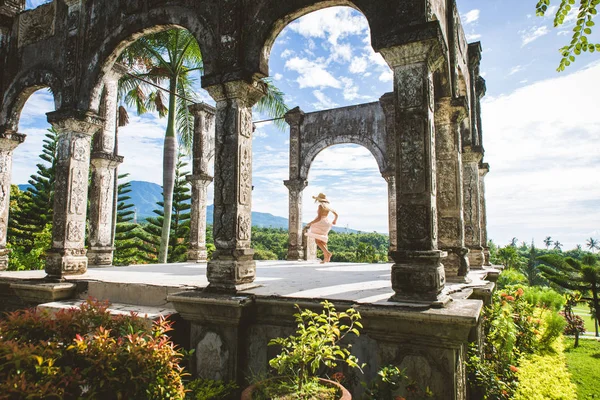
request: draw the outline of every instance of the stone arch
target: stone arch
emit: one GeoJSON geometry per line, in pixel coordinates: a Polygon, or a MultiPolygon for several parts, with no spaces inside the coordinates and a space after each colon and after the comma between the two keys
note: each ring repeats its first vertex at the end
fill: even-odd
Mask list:
{"type": "Polygon", "coordinates": [[[284,11],[284,14],[278,15],[272,22],[271,28],[267,33],[261,46],[259,65],[260,71],[268,75],[270,53],[276,39],[286,26],[297,19],[312,12],[327,8],[339,6],[345,6],[350,7],[360,12],[364,15],[363,11],[353,2],[348,0],[323,0],[321,1],[313,1],[308,5],[304,4],[294,8],[284,11]]]}
{"type": "Polygon", "coordinates": [[[320,153],[331,146],[346,144],[352,144],[359,145],[367,149],[374,157],[382,174],[387,170],[387,162],[385,157],[385,153],[375,142],[375,141],[369,138],[353,137],[345,139],[337,137],[326,137],[316,143],[309,149],[305,153],[301,162],[300,171],[300,178],[306,180],[308,179],[308,175],[313,162],[320,153]]]}
{"type": "Polygon", "coordinates": [[[2,108],[0,111],[0,121],[4,121],[4,128],[8,130],[17,131],[19,123],[21,112],[25,104],[31,95],[38,90],[45,88],[49,88],[53,95],[56,109],[60,108],[62,100],[62,81],[59,76],[54,70],[44,67],[39,67],[35,66],[21,73],[17,77],[8,87],[2,102],[2,108]]]}
{"type": "Polygon", "coordinates": [[[101,44],[95,48],[90,61],[90,68],[83,78],[80,100],[80,108],[97,111],[100,103],[104,81],[110,74],[117,59],[124,49],[136,40],[149,34],[172,28],[180,28],[185,29],[192,33],[198,42],[203,58],[205,74],[210,73],[214,67],[217,54],[215,43],[215,35],[209,23],[196,13],[191,13],[183,6],[171,6],[153,9],[147,12],[131,14],[120,23],[118,28],[113,30],[110,35],[105,37],[101,44]]]}

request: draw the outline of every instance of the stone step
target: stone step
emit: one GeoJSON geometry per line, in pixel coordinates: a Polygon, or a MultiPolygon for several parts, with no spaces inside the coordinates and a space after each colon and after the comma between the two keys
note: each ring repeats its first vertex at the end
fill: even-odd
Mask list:
{"type": "Polygon", "coordinates": [[[166,301],[169,294],[185,291],[188,287],[176,286],[162,286],[139,283],[106,282],[98,281],[89,281],[87,287],[87,291],[78,294],[79,299],[86,299],[90,297],[100,300],[106,300],[116,304],[125,304],[143,307],[174,308],[166,301]]]}

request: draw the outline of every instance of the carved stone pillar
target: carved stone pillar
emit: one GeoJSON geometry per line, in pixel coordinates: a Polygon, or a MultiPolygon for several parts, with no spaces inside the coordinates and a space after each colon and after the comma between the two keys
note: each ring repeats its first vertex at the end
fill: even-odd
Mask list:
{"type": "Polygon", "coordinates": [[[112,266],[114,250],[113,224],[115,179],[117,179],[116,172],[117,167],[122,163],[123,157],[113,155],[112,153],[99,151],[93,153],[91,162],[92,172],[91,186],[89,194],[90,196],[89,241],[90,245],[87,255],[89,267],[98,266],[112,266]]]}
{"type": "Polygon", "coordinates": [[[123,157],[115,155],[115,143],[117,116],[117,79],[109,79],[105,83],[104,95],[100,112],[104,119],[103,128],[94,138],[91,160],[92,174],[90,192],[89,242],[90,246],[87,254],[89,266],[112,266],[114,251],[114,241],[113,218],[116,211],[114,203],[117,174],[117,168],[123,161],[123,157]]]}
{"type": "Polygon", "coordinates": [[[24,141],[25,135],[10,131],[0,133],[0,271],[7,269],[8,263],[8,259],[10,250],[6,248],[7,240],[7,236],[10,202],[10,195],[12,172],[12,161],[13,151],[18,145],[24,141]]]}
{"type": "Polygon", "coordinates": [[[47,256],[45,271],[50,278],[60,279],[67,275],[82,274],[86,272],[88,261],[86,256],[85,241],[86,209],[87,205],[91,139],[94,134],[102,128],[102,119],[92,113],[73,111],[69,112],[57,111],[46,114],[49,121],[59,134],[59,138],[57,146],[57,158],[52,239],[52,247],[47,256]]]}
{"type": "Polygon", "coordinates": [[[394,171],[390,171],[390,172],[383,175],[388,185],[388,214],[389,236],[389,240],[390,244],[389,249],[389,253],[397,251],[397,218],[396,185],[396,177],[394,171]]]}
{"type": "Polygon", "coordinates": [[[438,250],[437,227],[435,134],[434,117],[433,73],[443,59],[439,39],[434,39],[395,47],[382,49],[381,53],[394,72],[395,115],[397,136],[396,155],[397,251],[391,253],[395,263],[392,269],[392,287],[395,293],[391,301],[411,302],[432,306],[444,306],[450,299],[442,293],[445,283],[445,275],[442,260],[446,257],[446,253],[438,250]]]}
{"type": "Polygon", "coordinates": [[[216,102],[215,163],[214,182],[215,186],[213,231],[216,249],[207,267],[208,289],[234,291],[254,281],[256,272],[253,258],[254,252],[250,246],[251,240],[252,159],[252,107],[265,93],[264,84],[256,81],[252,84],[242,81],[234,81],[206,88],[216,102]]]}
{"type": "Polygon", "coordinates": [[[287,260],[290,261],[299,261],[304,259],[302,217],[302,194],[308,183],[306,180],[287,180],[283,182],[289,191],[289,242],[287,260]]]}
{"type": "Polygon", "coordinates": [[[480,196],[479,169],[479,164],[482,159],[482,153],[475,151],[470,147],[466,147],[463,151],[462,157],[463,165],[463,183],[464,205],[465,244],[469,250],[469,260],[471,269],[481,269],[484,263],[484,257],[482,244],[480,207],[481,209],[480,196]]]}
{"type": "Polygon", "coordinates": [[[485,177],[489,172],[490,168],[488,163],[481,163],[479,167],[480,198],[481,235],[482,239],[482,245],[484,253],[484,266],[491,266],[489,248],[488,244],[487,223],[486,197],[485,194],[485,177]]]}
{"type": "Polygon", "coordinates": [[[192,175],[185,178],[191,183],[192,189],[191,217],[190,224],[190,246],[188,252],[188,261],[193,262],[207,262],[206,231],[206,213],[208,200],[207,197],[208,186],[213,181],[213,177],[209,173],[209,164],[210,154],[214,141],[215,127],[214,122],[215,108],[205,103],[200,103],[189,106],[189,110],[195,117],[194,127],[193,150],[192,175]]]}
{"type": "Polygon", "coordinates": [[[308,261],[318,261],[317,252],[317,247],[315,239],[306,235],[309,229],[306,225],[302,230],[302,243],[304,252],[303,256],[303,260],[308,261]]]}
{"type": "Polygon", "coordinates": [[[396,136],[395,97],[394,93],[386,93],[379,100],[381,106],[384,112],[386,124],[386,140],[387,148],[386,157],[389,169],[382,174],[388,185],[388,217],[389,239],[390,244],[389,249],[390,253],[397,250],[397,219],[396,188],[396,136]]]}
{"type": "Polygon", "coordinates": [[[448,97],[437,100],[435,116],[437,170],[437,203],[439,232],[438,243],[439,248],[447,252],[448,256],[444,262],[446,278],[466,277],[469,270],[468,250],[465,246],[463,207],[463,172],[462,168],[460,123],[468,116],[468,106],[465,98],[453,99],[448,97]]]}

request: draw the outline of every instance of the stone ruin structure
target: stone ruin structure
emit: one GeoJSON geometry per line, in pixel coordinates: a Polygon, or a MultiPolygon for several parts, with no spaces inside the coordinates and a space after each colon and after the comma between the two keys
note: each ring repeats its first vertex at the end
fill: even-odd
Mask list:
{"type": "MultiPolygon", "coordinates": [[[[394,73],[393,93],[384,94],[378,102],[306,114],[296,107],[285,115],[290,127],[290,177],[285,183],[290,192],[290,239],[288,260],[302,260],[306,255],[302,232],[301,200],[311,162],[321,150],[336,143],[358,143],[371,151],[389,188],[391,285],[395,293],[389,304],[397,303],[399,309],[367,312],[372,323],[366,339],[382,361],[402,359],[403,364],[424,367],[436,381],[441,398],[465,399],[464,363],[467,339],[477,327],[481,308],[472,302],[457,310],[444,290],[447,281],[467,281],[468,270],[490,265],[487,247],[484,179],[490,167],[483,160],[480,99],[485,95],[485,81],[480,75],[481,45],[466,41],[455,0],[132,0],[57,0],[24,12],[25,0],[0,0],[0,267],[7,264],[6,234],[13,150],[26,139],[18,130],[20,113],[28,97],[39,88],[51,88],[57,110],[48,114],[48,120],[59,133],[58,159],[52,242],[46,265],[47,277],[58,280],[85,272],[88,266],[112,264],[115,172],[121,162],[115,138],[117,81],[124,72],[115,62],[122,50],[142,35],[176,26],[188,29],[197,39],[205,61],[202,85],[217,103],[215,108],[200,103],[191,107],[196,119],[192,184],[193,192],[190,261],[207,260],[205,242],[207,185],[215,179],[214,238],[216,249],[207,266],[208,289],[203,292],[169,297],[184,317],[192,322],[193,346],[214,335],[227,350],[221,377],[238,379],[251,362],[240,356],[250,314],[269,326],[284,315],[275,308],[259,308],[252,296],[243,297],[243,290],[253,287],[256,273],[251,246],[252,154],[252,106],[266,93],[261,78],[268,76],[269,53],[276,37],[294,19],[321,8],[342,5],[362,11],[370,26],[373,49],[381,54],[394,73]],[[86,209],[90,167],[92,171],[89,250],[85,248],[86,209]],[[209,174],[210,135],[214,134],[214,178],[209,174]],[[399,323],[390,331],[389,322],[399,323]],[[406,353],[408,337],[411,350],[406,353]]],[[[262,328],[255,328],[254,335],[271,336],[262,328]]]]}

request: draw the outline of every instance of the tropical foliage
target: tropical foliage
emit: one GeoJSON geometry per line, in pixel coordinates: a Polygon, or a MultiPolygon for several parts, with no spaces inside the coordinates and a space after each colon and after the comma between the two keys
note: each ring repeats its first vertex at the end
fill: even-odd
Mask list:
{"type": "MultiPolygon", "coordinates": [[[[592,33],[592,29],[595,25],[593,19],[597,13],[597,7],[600,2],[600,0],[581,0],[578,10],[575,10],[575,0],[560,0],[560,4],[556,10],[554,21],[554,26],[558,27],[564,24],[569,13],[573,12],[576,16],[576,22],[573,28],[572,39],[570,43],[562,47],[560,51],[562,58],[557,69],[559,72],[563,71],[575,61],[577,56],[584,52],[594,53],[596,51],[600,51],[600,43],[595,44],[587,40],[592,33]]],[[[543,17],[550,8],[551,0],[539,0],[536,6],[536,15],[543,17]]]]}

